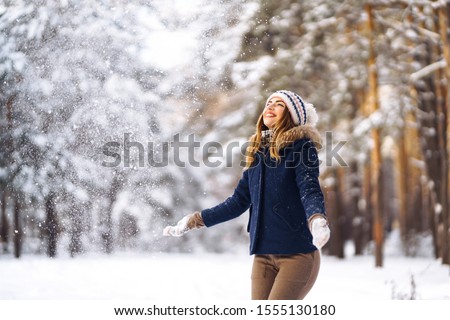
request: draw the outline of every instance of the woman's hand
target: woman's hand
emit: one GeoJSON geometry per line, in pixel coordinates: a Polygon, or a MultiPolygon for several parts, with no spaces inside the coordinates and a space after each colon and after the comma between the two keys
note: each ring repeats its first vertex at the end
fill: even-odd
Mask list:
{"type": "Polygon", "coordinates": [[[314,217],[311,223],[311,233],[313,237],[313,244],[319,249],[321,249],[328,241],[330,237],[330,230],[326,219],[321,217],[314,217]]]}
{"type": "Polygon", "coordinates": [[[200,212],[195,212],[195,213],[188,215],[184,217],[178,222],[176,226],[167,226],[163,231],[163,235],[166,236],[170,236],[179,237],[183,235],[187,232],[193,229],[197,229],[203,227],[204,223],[202,218],[200,212]]]}

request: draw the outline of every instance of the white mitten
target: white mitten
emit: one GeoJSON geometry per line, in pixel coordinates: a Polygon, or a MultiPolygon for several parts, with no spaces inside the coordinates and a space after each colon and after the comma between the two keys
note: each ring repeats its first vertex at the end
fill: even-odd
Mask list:
{"type": "Polygon", "coordinates": [[[311,233],[313,237],[313,244],[319,249],[321,249],[328,241],[330,237],[330,230],[328,226],[327,220],[319,217],[320,218],[314,218],[311,225],[311,233]]]}
{"type": "Polygon", "coordinates": [[[166,236],[172,236],[179,237],[183,235],[190,230],[188,227],[188,222],[190,218],[190,215],[186,215],[188,216],[183,217],[177,224],[176,226],[167,226],[163,231],[163,235],[166,236]]]}
{"type": "Polygon", "coordinates": [[[200,212],[197,211],[192,214],[190,214],[184,217],[178,222],[176,226],[170,226],[166,227],[163,231],[163,236],[172,236],[179,237],[189,231],[194,229],[198,229],[204,227],[205,225],[200,212]]]}

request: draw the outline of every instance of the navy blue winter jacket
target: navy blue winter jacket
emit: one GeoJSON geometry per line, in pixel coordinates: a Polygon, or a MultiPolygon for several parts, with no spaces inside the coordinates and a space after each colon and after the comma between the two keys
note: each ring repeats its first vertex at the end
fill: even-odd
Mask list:
{"type": "Polygon", "coordinates": [[[308,219],[315,214],[325,214],[324,198],[319,183],[319,160],[314,142],[320,141],[320,136],[315,128],[308,126],[297,126],[282,134],[282,143],[279,149],[281,158],[279,162],[271,158],[267,147],[256,154],[255,160],[251,167],[245,170],[232,196],[217,206],[203,210],[201,214],[204,222],[207,227],[236,218],[249,209],[249,221],[247,230],[250,234],[250,254],[285,254],[308,253],[317,249],[312,243],[312,236],[308,227],[308,219]]]}

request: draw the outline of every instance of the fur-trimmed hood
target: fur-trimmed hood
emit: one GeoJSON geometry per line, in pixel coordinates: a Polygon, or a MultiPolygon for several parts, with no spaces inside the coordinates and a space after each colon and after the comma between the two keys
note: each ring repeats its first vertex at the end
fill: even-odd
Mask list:
{"type": "Polygon", "coordinates": [[[297,126],[281,134],[277,139],[276,143],[278,150],[280,150],[295,141],[306,138],[310,139],[313,142],[317,149],[320,149],[322,140],[319,131],[314,127],[310,125],[300,125],[302,126],[297,126]]]}
{"type": "MultiPolygon", "coordinates": [[[[314,144],[317,149],[320,149],[322,145],[321,146],[322,140],[319,132],[314,126],[308,125],[299,125],[301,126],[296,126],[283,133],[277,138],[276,145],[277,149],[280,150],[291,144],[291,143],[301,139],[307,138],[311,140],[314,144]]],[[[256,136],[254,135],[250,137],[250,141],[256,136]]]]}

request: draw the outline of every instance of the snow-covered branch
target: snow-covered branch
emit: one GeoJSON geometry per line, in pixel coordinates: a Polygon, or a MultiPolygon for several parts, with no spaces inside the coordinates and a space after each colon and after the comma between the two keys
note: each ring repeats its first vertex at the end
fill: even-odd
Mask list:
{"type": "Polygon", "coordinates": [[[446,68],[447,64],[445,60],[440,60],[425,67],[415,72],[410,75],[410,81],[414,83],[420,79],[425,77],[442,68],[446,68]]]}
{"type": "Polygon", "coordinates": [[[398,6],[402,7],[419,6],[430,6],[433,8],[438,8],[442,7],[446,5],[446,0],[431,1],[423,0],[372,0],[367,3],[373,7],[394,7],[398,6]]]}
{"type": "Polygon", "coordinates": [[[437,33],[420,27],[407,22],[393,22],[389,21],[378,15],[377,16],[377,22],[387,27],[391,28],[399,33],[404,35],[408,39],[412,41],[416,41],[421,40],[416,37],[417,33],[423,36],[427,39],[433,41],[434,44],[437,44],[440,40],[440,35],[437,33]]]}

